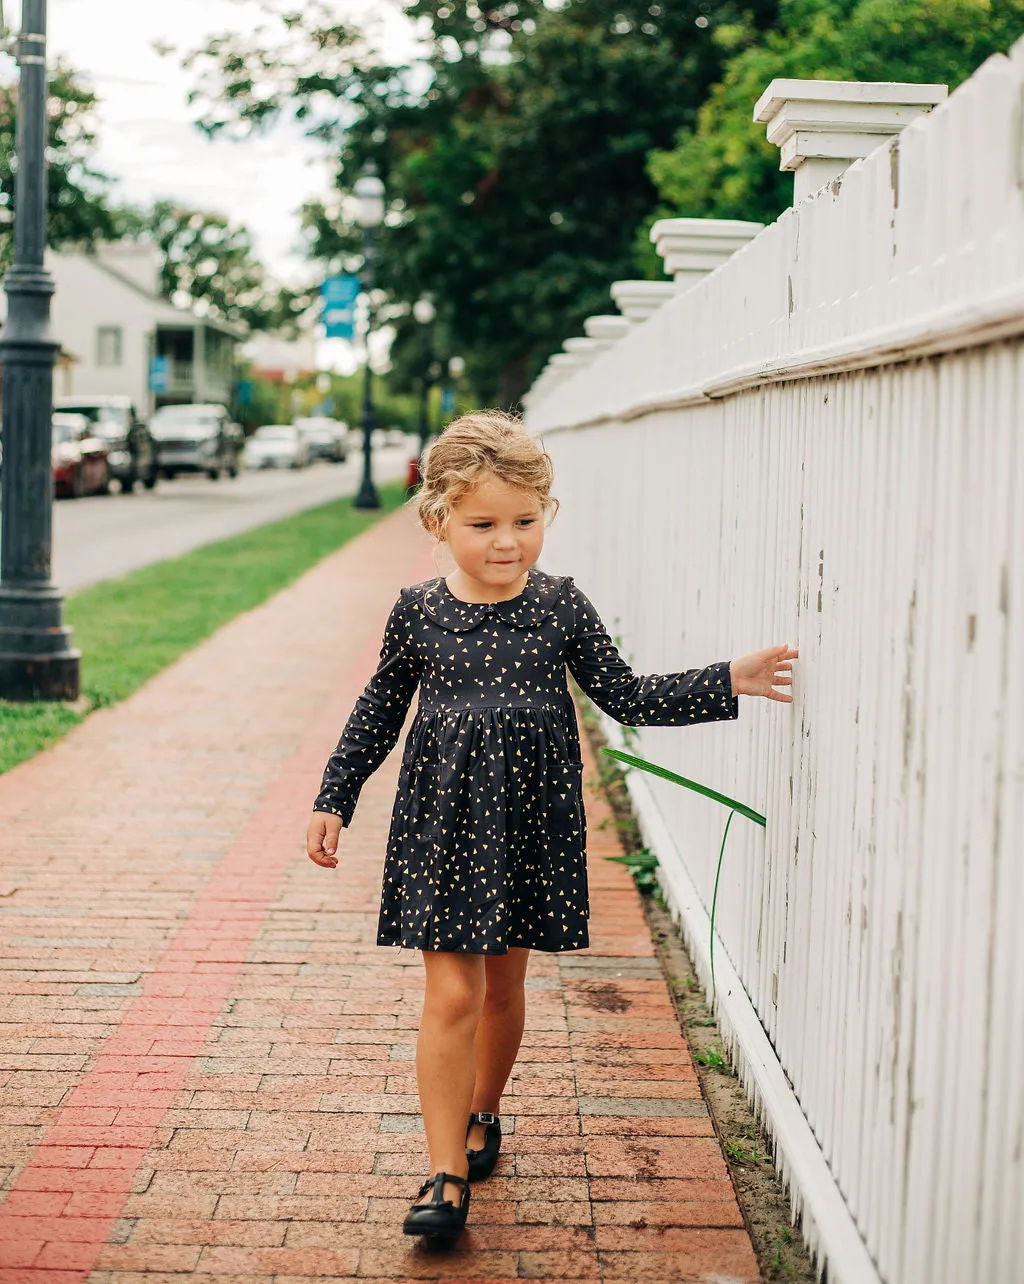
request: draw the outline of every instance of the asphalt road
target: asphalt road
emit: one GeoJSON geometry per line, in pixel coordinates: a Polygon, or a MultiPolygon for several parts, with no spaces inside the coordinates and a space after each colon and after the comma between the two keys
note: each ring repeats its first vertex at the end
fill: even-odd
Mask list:
{"type": "MultiPolygon", "coordinates": [[[[362,452],[351,452],[345,464],[320,463],[299,471],[273,469],[242,473],[235,479],[212,482],[205,478],[179,477],[172,481],[161,480],[151,493],[138,486],[132,496],[113,494],[54,503],[53,581],[64,591],[72,591],[313,507],[355,493],[362,473],[362,452]]],[[[380,482],[404,476],[413,450],[405,447],[382,447],[374,452],[374,480],[380,482]]]]}

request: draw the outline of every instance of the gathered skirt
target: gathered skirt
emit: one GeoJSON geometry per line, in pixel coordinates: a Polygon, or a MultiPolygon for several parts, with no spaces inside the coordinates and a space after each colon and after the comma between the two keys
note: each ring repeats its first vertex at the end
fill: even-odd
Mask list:
{"type": "Polygon", "coordinates": [[[419,708],[406,741],[390,829],[384,872],[377,943],[425,950],[504,955],[511,946],[561,953],[587,948],[589,907],[580,743],[573,705],[569,702],[462,709],[419,708]]]}

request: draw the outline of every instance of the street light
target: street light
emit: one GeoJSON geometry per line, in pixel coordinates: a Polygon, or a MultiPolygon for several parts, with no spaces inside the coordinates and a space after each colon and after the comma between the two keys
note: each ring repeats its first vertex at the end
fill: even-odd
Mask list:
{"type": "Polygon", "coordinates": [[[449,359],[447,369],[447,378],[444,389],[442,410],[444,414],[453,415],[455,410],[457,386],[465,370],[465,360],[458,354],[449,359]]]}
{"type": "Polygon", "coordinates": [[[430,296],[423,296],[413,304],[413,314],[420,327],[420,392],[419,415],[420,459],[422,460],[430,434],[429,411],[429,394],[431,385],[429,328],[436,317],[436,310],[430,296]]]}
{"type": "Polygon", "coordinates": [[[365,166],[353,189],[357,205],[357,221],[364,231],[364,263],[363,286],[367,301],[367,313],[363,411],[363,475],[359,491],[354,501],[354,507],[358,509],[376,509],[382,506],[372,478],[372,436],[374,425],[374,411],[372,397],[372,375],[370,359],[370,339],[373,323],[372,291],[374,286],[375,251],[374,231],[384,219],[384,186],[377,173],[376,167],[371,160],[365,166]]]}
{"type": "Polygon", "coordinates": [[[46,0],[23,0],[21,33],[15,49],[20,69],[17,133],[18,166],[15,182],[15,258],[4,284],[8,299],[8,318],[0,339],[0,360],[4,369],[3,412],[4,463],[0,496],[0,697],[12,701],[77,699],[80,691],[80,652],[72,647],[70,630],[64,626],[61,594],[51,582],[52,536],[51,430],[53,369],[59,347],[50,334],[50,306],[55,283],[43,265],[47,236],[45,151],[47,140],[46,0]]]}

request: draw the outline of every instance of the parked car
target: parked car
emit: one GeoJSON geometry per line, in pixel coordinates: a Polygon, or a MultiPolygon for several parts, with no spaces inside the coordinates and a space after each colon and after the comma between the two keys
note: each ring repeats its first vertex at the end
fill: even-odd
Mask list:
{"type": "Polygon", "coordinates": [[[137,481],[141,480],[147,489],[153,489],[158,479],[157,453],[150,430],[140,416],[130,397],[117,395],[65,395],[55,399],[55,408],[61,412],[84,415],[93,426],[94,433],[108,445],[108,466],[110,474],[119,484],[122,492],[131,493],[137,481]]]}
{"type": "Polygon", "coordinates": [[[303,435],[309,447],[311,459],[324,459],[334,462],[345,462],[348,456],[347,425],[341,421],[326,417],[304,417],[295,419],[293,423],[303,435]]]}
{"type": "Polygon", "coordinates": [[[109,465],[110,448],[107,441],[95,432],[95,426],[82,414],[57,412],[52,415],[52,435],[51,466],[55,494],[78,498],[90,494],[103,493],[108,490],[111,476],[109,465]]]}
{"type": "Polygon", "coordinates": [[[301,431],[293,425],[267,425],[257,429],[245,444],[244,455],[246,466],[253,469],[277,467],[302,468],[310,463],[309,447],[301,431]]]}
{"type": "Polygon", "coordinates": [[[217,480],[225,473],[233,479],[238,474],[244,437],[241,428],[231,420],[227,410],[222,404],[203,404],[168,405],[155,411],[151,423],[151,431],[156,442],[158,463],[161,472],[169,479],[183,472],[204,473],[212,480],[217,480]]]}

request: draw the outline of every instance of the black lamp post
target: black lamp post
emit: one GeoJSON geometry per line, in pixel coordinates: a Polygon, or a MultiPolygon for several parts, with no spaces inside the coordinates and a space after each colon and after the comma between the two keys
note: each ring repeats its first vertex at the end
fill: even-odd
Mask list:
{"type": "Polygon", "coordinates": [[[15,261],[5,280],[9,315],[0,339],[0,361],[3,365],[3,466],[0,493],[0,697],[11,701],[78,699],[80,652],[72,647],[70,630],[63,626],[62,597],[51,581],[52,515],[51,432],[53,369],[59,348],[50,333],[50,306],[55,284],[43,265],[47,236],[45,151],[47,136],[46,0],[23,0],[21,32],[16,54],[20,69],[17,133],[18,168],[15,183],[15,261]]]}
{"type": "Polygon", "coordinates": [[[429,403],[430,388],[432,383],[430,329],[436,315],[434,304],[428,296],[423,296],[413,304],[413,314],[420,327],[420,387],[419,414],[420,460],[422,460],[430,434],[429,403]]]}
{"type": "Polygon", "coordinates": [[[374,317],[371,297],[374,284],[375,251],[374,232],[384,218],[384,187],[372,162],[368,162],[353,189],[358,205],[357,220],[364,230],[364,262],[363,285],[367,300],[367,315],[363,410],[363,473],[359,491],[353,503],[356,509],[377,509],[382,505],[372,477],[372,436],[374,425],[374,410],[372,398],[372,374],[370,358],[370,340],[374,317]]]}
{"type": "Polygon", "coordinates": [[[453,414],[455,409],[458,385],[465,371],[465,359],[458,355],[453,355],[448,362],[448,377],[449,381],[446,387],[449,402],[448,413],[453,414]]]}

